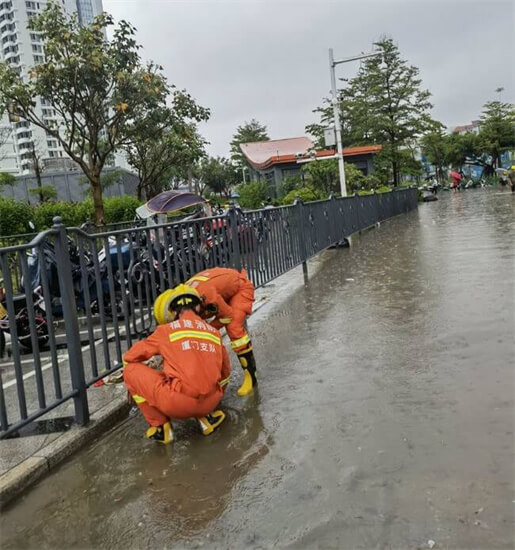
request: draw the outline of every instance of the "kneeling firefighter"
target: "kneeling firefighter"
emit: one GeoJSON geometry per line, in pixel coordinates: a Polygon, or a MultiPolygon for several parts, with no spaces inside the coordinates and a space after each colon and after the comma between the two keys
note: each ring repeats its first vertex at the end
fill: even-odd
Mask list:
{"type": "Polygon", "coordinates": [[[159,296],[154,305],[154,311],[167,311],[167,324],[160,323],[153,334],[132,346],[124,356],[124,383],[150,426],[145,437],[167,444],[174,439],[170,418],[183,419],[192,417],[197,419],[203,434],[208,436],[224,421],[225,415],[221,410],[214,410],[221,400],[230,377],[230,362],[219,331],[204,321],[199,314],[201,310],[201,298],[197,290],[182,284],[172,290],[168,290],[159,296]],[[158,372],[142,362],[156,355],[163,356],[163,370],[158,372]]]}
{"type": "MultiPolygon", "coordinates": [[[[242,384],[238,390],[238,395],[243,396],[250,394],[257,383],[256,372],[256,365],[252,349],[252,343],[245,326],[246,319],[252,312],[252,307],[254,300],[254,286],[248,278],[245,270],[239,271],[229,268],[213,268],[201,272],[190,278],[186,284],[196,289],[201,296],[203,308],[202,316],[207,319],[216,318],[209,323],[220,330],[224,325],[231,342],[231,347],[236,354],[243,369],[244,378],[242,384]]],[[[155,314],[159,322],[166,322],[167,311],[156,309],[155,314]]]]}

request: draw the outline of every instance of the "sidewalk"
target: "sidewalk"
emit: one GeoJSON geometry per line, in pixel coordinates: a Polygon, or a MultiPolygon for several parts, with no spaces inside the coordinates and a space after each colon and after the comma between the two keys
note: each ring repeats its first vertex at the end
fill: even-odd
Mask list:
{"type": "MultiPolygon", "coordinates": [[[[19,438],[0,440],[0,509],[5,506],[25,489],[34,483],[66,458],[89,442],[96,438],[120,420],[127,416],[129,409],[123,384],[89,388],[88,393],[91,420],[87,427],[79,427],[73,424],[73,400],[69,400],[26,428],[22,429],[19,438]]],[[[256,291],[256,300],[253,314],[248,321],[250,329],[257,327],[270,313],[275,307],[305,283],[301,265],[256,291]]],[[[309,277],[313,276],[322,266],[327,255],[331,253],[326,251],[309,261],[308,266],[309,277]]],[[[36,399],[35,395],[26,397],[36,399]]],[[[241,375],[237,369],[236,374],[241,375]]]]}

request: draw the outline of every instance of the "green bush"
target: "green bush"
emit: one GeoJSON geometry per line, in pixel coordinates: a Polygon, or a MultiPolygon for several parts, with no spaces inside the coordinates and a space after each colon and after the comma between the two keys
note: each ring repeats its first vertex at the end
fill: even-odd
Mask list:
{"type": "Polygon", "coordinates": [[[280,188],[280,196],[283,197],[295,190],[302,188],[303,182],[300,176],[287,176],[283,178],[280,188]]]}
{"type": "Polygon", "coordinates": [[[317,190],[311,187],[305,187],[293,190],[285,196],[282,200],[282,204],[285,205],[293,204],[293,203],[298,196],[303,202],[309,202],[319,200],[324,198],[321,193],[317,190]]]}
{"type": "Polygon", "coordinates": [[[61,217],[64,225],[69,226],[74,226],[78,225],[78,214],[77,203],[60,201],[58,202],[45,202],[34,207],[34,222],[38,231],[51,227],[53,223],[53,218],[57,216],[61,217]]]}
{"type": "MultiPolygon", "coordinates": [[[[33,221],[38,232],[50,228],[53,224],[53,218],[60,215],[65,226],[76,227],[93,218],[94,214],[92,199],[87,199],[79,203],[61,201],[55,202],[45,202],[36,206],[31,206],[24,202],[0,198],[0,236],[6,236],[15,234],[31,232],[28,222],[33,221]]],[[[135,209],[142,203],[133,196],[123,196],[104,199],[104,210],[107,223],[114,223],[126,221],[132,221],[135,217],[135,209]]]]}
{"type": "Polygon", "coordinates": [[[38,198],[42,198],[42,202],[53,200],[57,199],[57,192],[56,188],[52,185],[43,186],[29,189],[28,193],[38,198]]]}
{"type": "Polygon", "coordinates": [[[27,203],[10,199],[0,198],[0,236],[5,236],[32,232],[29,223],[33,218],[33,208],[27,203]]]}
{"type": "Polygon", "coordinates": [[[392,191],[392,190],[389,186],[383,185],[371,190],[367,190],[367,189],[357,191],[358,196],[363,196],[375,194],[387,193],[392,191]]]}
{"type": "Polygon", "coordinates": [[[115,197],[104,199],[104,211],[106,223],[115,223],[125,221],[132,221],[135,217],[135,209],[140,206],[141,202],[136,197],[125,195],[126,196],[115,197]]]}
{"type": "Polygon", "coordinates": [[[268,195],[268,190],[266,182],[251,182],[238,186],[237,191],[240,196],[238,203],[244,208],[254,209],[261,208],[263,204],[266,200],[268,195]]]}

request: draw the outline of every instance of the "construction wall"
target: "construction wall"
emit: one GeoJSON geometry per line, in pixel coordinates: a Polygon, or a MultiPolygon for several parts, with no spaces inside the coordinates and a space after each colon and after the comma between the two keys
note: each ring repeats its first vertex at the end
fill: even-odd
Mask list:
{"type": "MultiPolygon", "coordinates": [[[[54,186],[57,192],[57,200],[64,201],[79,202],[88,197],[89,189],[89,183],[83,183],[84,177],[84,173],[77,171],[44,172],[41,176],[43,186],[54,186]]],[[[12,186],[6,186],[0,190],[0,197],[11,198],[28,202],[35,205],[39,202],[37,194],[30,193],[29,189],[37,188],[37,181],[34,174],[30,174],[16,177],[16,183],[12,186]]],[[[136,196],[136,192],[138,181],[137,176],[127,171],[120,170],[120,176],[119,181],[106,189],[103,194],[107,197],[130,195],[136,196]]],[[[114,169],[107,169],[102,173],[108,173],[114,169]]]]}

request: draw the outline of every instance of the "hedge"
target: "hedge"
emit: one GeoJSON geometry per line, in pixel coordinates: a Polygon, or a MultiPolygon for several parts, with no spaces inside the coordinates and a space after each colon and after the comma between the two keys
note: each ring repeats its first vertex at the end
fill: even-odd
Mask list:
{"type": "Polygon", "coordinates": [[[304,187],[299,189],[295,189],[289,192],[281,201],[283,205],[288,205],[293,203],[298,196],[303,202],[309,202],[319,200],[325,197],[318,190],[311,187],[304,187]]]}
{"type": "MultiPolygon", "coordinates": [[[[38,231],[51,227],[54,216],[60,216],[66,226],[79,226],[85,222],[93,219],[94,210],[92,200],[88,199],[79,203],[65,202],[46,202],[36,206],[32,206],[22,201],[0,198],[0,236],[4,236],[32,232],[28,221],[33,221],[38,231]]],[[[123,196],[104,199],[104,211],[107,224],[133,220],[135,216],[135,209],[142,203],[133,196],[123,196]]]]}
{"type": "Polygon", "coordinates": [[[24,233],[32,232],[28,223],[33,219],[33,209],[29,204],[11,199],[0,198],[0,236],[5,236],[24,233]]]}

